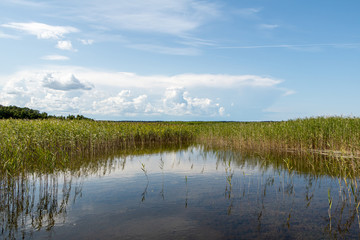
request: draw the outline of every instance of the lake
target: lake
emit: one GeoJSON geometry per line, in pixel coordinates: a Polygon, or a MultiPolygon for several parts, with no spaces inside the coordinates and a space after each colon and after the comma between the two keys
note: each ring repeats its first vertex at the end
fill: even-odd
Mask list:
{"type": "Polygon", "coordinates": [[[46,173],[36,171],[1,178],[0,220],[2,229],[1,238],[50,239],[279,239],[358,238],[360,231],[358,178],[332,169],[333,165],[324,165],[326,157],[317,156],[310,164],[306,160],[307,156],[246,154],[241,152],[223,149],[209,149],[196,144],[176,149],[139,151],[99,159],[76,169],[46,173]]]}

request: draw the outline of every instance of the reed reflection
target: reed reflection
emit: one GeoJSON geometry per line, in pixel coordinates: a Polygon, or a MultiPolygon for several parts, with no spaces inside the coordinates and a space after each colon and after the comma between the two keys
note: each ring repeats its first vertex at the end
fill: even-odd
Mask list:
{"type": "Polygon", "coordinates": [[[2,190],[0,192],[1,232],[4,238],[13,239],[30,237],[34,231],[45,229],[50,232],[56,224],[60,224],[66,221],[67,209],[71,204],[75,204],[76,200],[81,197],[82,191],[82,182],[77,178],[71,175],[62,174],[44,175],[30,175],[22,174],[18,177],[2,176],[0,185],[2,190]]]}
{"type": "MultiPolygon", "coordinates": [[[[121,170],[124,171],[126,167],[127,161],[131,160],[133,156],[163,152],[171,152],[181,149],[187,149],[188,145],[181,146],[175,145],[155,145],[150,148],[145,146],[114,152],[105,156],[100,154],[96,155],[75,158],[63,165],[50,169],[41,165],[35,167],[31,165],[27,172],[14,172],[11,174],[5,169],[0,169],[0,211],[1,237],[8,239],[27,238],[32,238],[34,232],[44,230],[51,233],[55,226],[60,226],[68,221],[67,216],[70,207],[76,203],[78,199],[82,197],[82,191],[84,182],[88,176],[94,175],[103,176],[108,175],[115,171],[121,170]]],[[[149,180],[142,195],[143,197],[142,201],[145,201],[149,180]]],[[[143,165],[143,170],[148,181],[145,165],[143,165]]]]}
{"type": "MultiPolygon", "coordinates": [[[[191,211],[201,209],[211,216],[198,220],[206,223],[214,229],[219,228],[218,215],[225,215],[222,228],[227,229],[236,226],[234,231],[240,231],[241,226],[234,223],[244,218],[252,224],[249,228],[259,234],[276,230],[284,233],[297,232],[304,234],[304,229],[311,229],[313,225],[321,231],[322,237],[343,238],[357,236],[360,231],[360,219],[359,215],[360,197],[359,183],[360,169],[359,163],[340,156],[327,156],[316,154],[303,155],[288,153],[284,154],[272,153],[267,154],[239,152],[228,149],[210,149],[203,146],[183,146],[183,148],[143,148],[131,151],[124,151],[116,155],[92,158],[70,163],[65,169],[51,172],[38,170],[11,176],[6,174],[1,176],[0,205],[2,234],[3,238],[27,238],[32,236],[33,232],[41,230],[51,233],[55,228],[69,222],[68,214],[72,205],[81,204],[84,183],[89,175],[105,176],[117,174],[119,180],[126,173],[128,177],[137,177],[133,187],[136,191],[135,203],[144,203],[140,206],[162,205],[180,203],[182,210],[191,215],[191,211]],[[207,198],[211,197],[211,204],[207,198]]],[[[307,235],[301,235],[304,239],[307,235]]]]}
{"type": "Polygon", "coordinates": [[[247,154],[228,150],[208,150],[205,155],[214,154],[217,158],[217,165],[223,167],[226,174],[225,195],[228,200],[228,214],[232,214],[235,208],[247,202],[254,193],[249,190],[257,185],[256,202],[252,202],[253,208],[257,209],[258,231],[262,231],[262,221],[267,215],[273,218],[274,210],[282,217],[284,227],[291,229],[295,221],[297,226],[303,215],[301,209],[322,213],[321,219],[318,223],[322,225],[324,236],[334,238],[345,238],[350,231],[359,233],[360,227],[359,209],[360,203],[360,189],[358,188],[360,172],[360,162],[338,156],[327,156],[316,154],[310,154],[302,155],[289,153],[280,155],[276,153],[263,155],[256,153],[247,154]],[[259,169],[261,174],[253,176],[247,176],[245,172],[241,173],[242,169],[259,169]],[[297,192],[297,189],[303,189],[301,180],[305,186],[305,191],[297,192]],[[231,172],[231,168],[236,168],[235,174],[231,172]],[[325,211],[321,211],[321,208],[327,208],[327,216],[325,211]],[[312,206],[315,197],[318,201],[312,206]]]}

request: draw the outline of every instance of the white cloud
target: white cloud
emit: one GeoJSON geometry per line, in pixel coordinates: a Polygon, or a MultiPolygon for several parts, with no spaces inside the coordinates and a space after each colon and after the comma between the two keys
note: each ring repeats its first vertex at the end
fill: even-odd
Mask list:
{"type": "Polygon", "coordinates": [[[69,57],[60,55],[46,55],[48,56],[44,56],[40,59],[46,60],[57,61],[62,61],[69,60],[69,57]]]}
{"type": "Polygon", "coordinates": [[[216,42],[214,41],[198,38],[187,36],[182,36],[182,40],[177,42],[181,44],[194,47],[205,46],[215,46],[216,44],[216,42]]]}
{"type": "Polygon", "coordinates": [[[318,50],[321,48],[329,47],[338,48],[358,48],[360,47],[360,43],[311,43],[309,44],[288,44],[268,45],[258,45],[238,46],[229,46],[219,47],[217,48],[224,49],[251,49],[270,48],[283,48],[295,50],[308,51],[318,50]]]}
{"type": "Polygon", "coordinates": [[[57,45],[56,46],[57,48],[62,50],[77,51],[77,50],[73,48],[71,41],[58,41],[57,45]]]}
{"type": "Polygon", "coordinates": [[[263,29],[269,29],[270,30],[275,29],[279,27],[279,25],[273,24],[260,24],[259,27],[263,29]]]}
{"type": "Polygon", "coordinates": [[[9,39],[20,39],[16,36],[4,33],[0,31],[0,38],[9,39]]]}
{"type": "Polygon", "coordinates": [[[249,86],[258,87],[271,87],[279,84],[283,81],[269,77],[264,77],[253,75],[232,75],[210,74],[183,74],[181,75],[177,75],[172,77],[174,82],[182,85],[189,86],[204,86],[218,88],[228,88],[249,86]]]}
{"type": "Polygon", "coordinates": [[[225,108],[224,107],[220,107],[219,110],[219,112],[220,116],[224,116],[225,112],[225,108]]]}
{"type": "Polygon", "coordinates": [[[285,90],[285,94],[284,92],[283,96],[287,96],[292,95],[296,93],[294,90],[285,90]]]}
{"type": "MultiPolygon", "coordinates": [[[[210,1],[196,0],[149,0],[145,1],[141,0],[97,0],[91,1],[79,0],[77,1],[66,1],[66,3],[54,1],[46,7],[46,15],[50,15],[56,18],[67,19],[78,22],[91,27],[94,32],[90,33],[78,39],[83,45],[92,45],[96,41],[102,41],[106,35],[110,35],[110,41],[114,41],[115,38],[119,38],[119,32],[121,31],[121,41],[126,41],[125,45],[130,48],[170,55],[188,55],[193,56],[201,53],[198,47],[211,44],[211,42],[202,40],[189,40],[195,31],[220,15],[219,9],[220,5],[210,1]],[[146,35],[155,33],[165,34],[175,38],[170,46],[170,41],[163,42],[159,35],[152,35],[160,41],[150,41],[150,38],[143,37],[135,39],[133,34],[128,32],[136,32],[146,35]],[[85,36],[89,37],[94,39],[84,39],[85,36]]],[[[19,30],[28,34],[34,35],[41,39],[55,39],[59,41],[56,47],[61,49],[70,50],[70,47],[60,42],[67,34],[79,32],[79,29],[69,26],[54,26],[43,23],[35,22],[11,22],[0,26],[19,30]]]]}
{"type": "Polygon", "coordinates": [[[194,48],[185,48],[169,47],[157,45],[145,44],[132,44],[126,46],[128,47],[145,51],[153,52],[162,54],[177,55],[183,55],[192,56],[199,55],[200,53],[200,51],[198,49],[194,48]]]}
{"type": "Polygon", "coordinates": [[[79,41],[84,45],[92,45],[94,42],[94,40],[90,39],[80,39],[79,41]]]}
{"type": "Polygon", "coordinates": [[[147,95],[143,94],[144,95],[136,96],[132,95],[130,90],[121,90],[116,96],[107,98],[103,100],[98,101],[94,101],[92,105],[92,109],[88,109],[87,113],[95,114],[114,115],[118,116],[123,115],[132,116],[136,116],[136,114],[144,114],[153,113],[153,109],[152,104],[148,102],[147,95]]]}
{"type": "Polygon", "coordinates": [[[248,18],[255,17],[261,10],[261,8],[244,8],[240,9],[236,9],[234,12],[240,16],[248,18]]]}
{"type": "Polygon", "coordinates": [[[8,78],[8,80],[0,91],[0,104],[24,106],[54,113],[65,115],[69,113],[78,113],[82,109],[86,107],[87,102],[86,98],[82,98],[83,93],[86,92],[92,88],[91,84],[79,80],[71,74],[58,72],[36,71],[23,71],[25,72],[20,72],[8,78]]]}
{"type": "Polygon", "coordinates": [[[275,87],[280,84],[282,80],[270,77],[266,77],[254,75],[236,75],[214,74],[182,74],[171,76],[160,75],[148,76],[143,76],[127,72],[116,72],[94,71],[82,68],[73,68],[64,70],[66,71],[70,70],[76,72],[76,75],[97,84],[112,86],[122,86],[128,88],[151,88],[153,89],[158,88],[177,87],[193,88],[197,87],[218,88],[223,89],[228,88],[235,89],[233,88],[252,87],[275,87]]]}
{"type": "Polygon", "coordinates": [[[69,76],[64,75],[55,73],[48,73],[43,77],[42,82],[42,86],[43,86],[50,89],[66,91],[75,90],[91,90],[92,87],[89,84],[81,82],[72,74],[69,76]]]}
{"type": "Polygon", "coordinates": [[[197,98],[191,97],[190,93],[182,88],[175,87],[171,87],[166,89],[165,93],[163,98],[164,114],[171,115],[177,115],[181,116],[186,115],[208,115],[206,116],[218,115],[222,111],[224,111],[219,108],[219,104],[213,103],[212,99],[206,98],[197,98]]]}
{"type": "Polygon", "coordinates": [[[179,88],[167,88],[165,94],[163,101],[164,107],[165,112],[170,115],[183,115],[186,111],[187,106],[187,102],[184,98],[184,93],[183,89],[179,88]]]}
{"type": "Polygon", "coordinates": [[[42,7],[46,7],[47,5],[47,3],[43,2],[36,2],[24,0],[4,0],[2,1],[6,1],[11,4],[27,6],[28,7],[35,7],[37,8],[42,7]]]}
{"type": "Polygon", "coordinates": [[[14,29],[25,32],[25,33],[37,36],[38,39],[59,39],[63,38],[65,34],[74,33],[74,32],[78,32],[79,30],[73,27],[69,26],[56,26],[48,25],[43,23],[35,22],[24,23],[18,22],[11,22],[13,23],[3,24],[0,26],[4,27],[14,29]]]}
{"type": "Polygon", "coordinates": [[[103,119],[161,120],[213,120],[217,119],[240,120],[242,115],[249,109],[263,113],[263,109],[269,108],[276,99],[289,94],[291,90],[278,86],[282,81],[267,77],[263,77],[252,75],[223,75],[201,74],[186,74],[171,76],[141,76],[133,73],[96,71],[78,67],[54,66],[45,70],[29,70],[16,73],[11,76],[5,76],[0,78],[3,88],[0,87],[0,104],[32,107],[53,114],[82,114],[92,117],[103,119]]]}
{"type": "Polygon", "coordinates": [[[219,6],[213,3],[207,1],[189,0],[149,0],[145,1],[141,0],[97,0],[93,1],[75,1],[69,2],[68,7],[64,11],[60,13],[63,16],[67,15],[71,17],[77,16],[80,20],[114,29],[118,29],[134,31],[164,33],[178,36],[194,30],[219,14],[218,10],[219,6]]]}

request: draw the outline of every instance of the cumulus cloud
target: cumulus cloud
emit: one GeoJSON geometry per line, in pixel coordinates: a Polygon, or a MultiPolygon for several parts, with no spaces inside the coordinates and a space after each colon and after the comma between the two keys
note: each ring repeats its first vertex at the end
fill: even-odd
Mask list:
{"type": "Polygon", "coordinates": [[[134,116],[137,114],[145,114],[154,112],[154,108],[148,100],[147,94],[143,94],[139,96],[134,96],[130,90],[121,90],[116,96],[103,99],[103,100],[93,102],[92,108],[87,111],[88,113],[97,114],[103,114],[107,115],[110,114],[119,116],[121,115],[134,116]]]}
{"type": "Polygon", "coordinates": [[[91,85],[86,83],[85,81],[81,81],[74,76],[67,73],[40,71],[23,71],[7,78],[8,80],[0,91],[0,104],[9,105],[25,106],[53,113],[61,114],[78,113],[81,109],[85,108],[88,103],[86,98],[82,98],[83,93],[92,89],[91,85]]]}
{"type": "Polygon", "coordinates": [[[80,31],[78,29],[70,26],[56,26],[48,25],[43,23],[35,22],[24,23],[20,22],[10,22],[12,23],[3,24],[0,26],[7,28],[15,29],[24,32],[28,34],[37,36],[38,39],[59,39],[63,38],[65,34],[66,34],[72,33],[80,31]]]}
{"type": "Polygon", "coordinates": [[[276,99],[290,94],[291,90],[279,86],[282,81],[268,77],[264,77],[252,75],[222,75],[200,74],[186,74],[171,76],[142,76],[132,73],[119,73],[96,71],[78,67],[68,67],[54,66],[49,70],[31,70],[19,72],[10,76],[0,77],[0,82],[4,83],[0,89],[0,104],[32,107],[53,114],[82,114],[100,119],[159,120],[242,120],[242,116],[249,110],[263,113],[263,109],[269,108],[276,99]]]}
{"type": "Polygon", "coordinates": [[[69,60],[69,57],[60,55],[46,55],[48,56],[44,56],[40,59],[46,60],[57,61],[62,61],[69,60]]]}
{"type": "Polygon", "coordinates": [[[171,87],[166,89],[163,100],[164,113],[170,115],[181,115],[179,116],[191,114],[202,115],[206,115],[210,116],[212,115],[216,115],[221,112],[225,111],[223,107],[221,111],[219,105],[220,104],[213,103],[212,99],[206,98],[197,98],[191,97],[190,93],[182,88],[171,87]]]}
{"type": "Polygon", "coordinates": [[[66,77],[59,76],[58,77],[56,73],[47,73],[43,78],[42,82],[42,86],[52,89],[57,90],[67,91],[74,90],[91,90],[92,87],[88,84],[86,84],[82,82],[73,75],[69,76],[64,76],[66,77]]]}
{"type": "Polygon", "coordinates": [[[71,41],[58,41],[57,45],[55,46],[59,49],[64,50],[75,51],[77,50],[73,48],[71,41]]]}

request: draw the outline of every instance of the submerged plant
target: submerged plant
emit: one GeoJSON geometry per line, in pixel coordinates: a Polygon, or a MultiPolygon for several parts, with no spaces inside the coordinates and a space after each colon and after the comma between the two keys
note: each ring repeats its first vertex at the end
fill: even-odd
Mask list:
{"type": "Polygon", "coordinates": [[[160,196],[161,194],[163,201],[165,197],[164,194],[164,162],[161,156],[159,166],[161,170],[162,174],[162,188],[160,192],[160,196]]]}
{"type": "Polygon", "coordinates": [[[188,206],[188,179],[186,175],[185,174],[185,179],[186,191],[185,204],[185,208],[189,207],[188,206]]]}
{"type": "Polygon", "coordinates": [[[226,163],[225,170],[226,176],[226,180],[227,184],[225,190],[225,197],[227,194],[227,196],[230,200],[231,196],[232,190],[232,179],[234,174],[234,170],[232,170],[231,166],[231,162],[230,160],[226,163]]]}
{"type": "Polygon", "coordinates": [[[146,168],[144,163],[141,163],[141,169],[145,175],[147,179],[148,183],[149,181],[149,180],[146,168]]]}
{"type": "Polygon", "coordinates": [[[328,200],[329,206],[328,210],[329,220],[329,228],[331,232],[332,223],[331,225],[331,215],[332,201],[333,203],[330,191],[330,187],[328,190],[328,200]]]}

